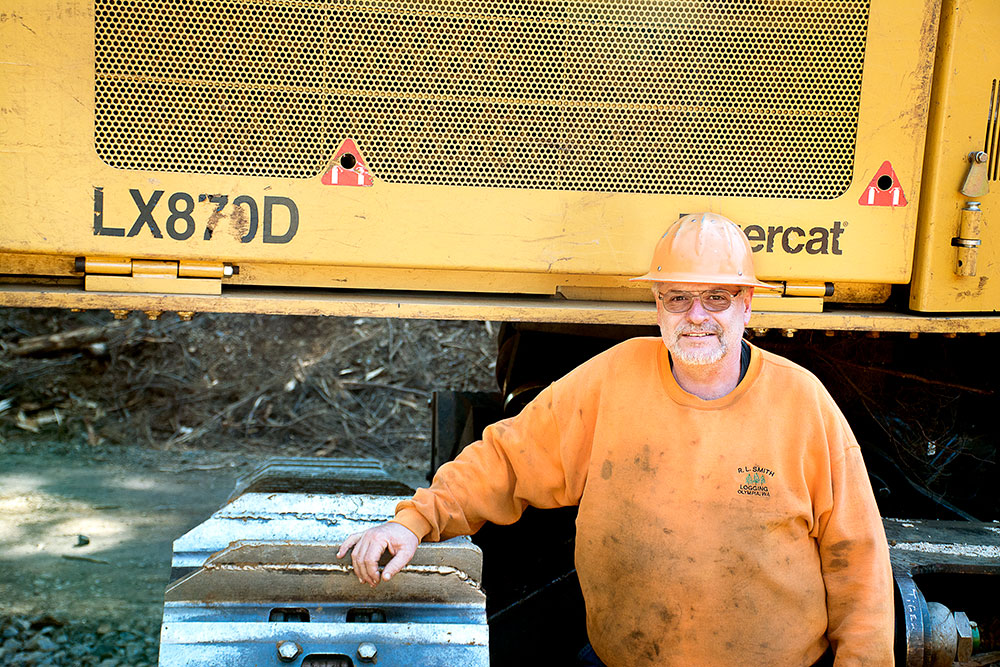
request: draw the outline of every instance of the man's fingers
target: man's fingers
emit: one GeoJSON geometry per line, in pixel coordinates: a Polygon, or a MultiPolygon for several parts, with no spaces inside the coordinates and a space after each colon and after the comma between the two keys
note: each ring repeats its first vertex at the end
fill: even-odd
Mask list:
{"type": "Polygon", "coordinates": [[[385,539],[379,535],[369,535],[364,545],[362,553],[357,557],[361,564],[362,576],[363,581],[373,586],[379,582],[378,562],[385,549],[386,543],[385,539]]]}
{"type": "Polygon", "coordinates": [[[396,549],[395,555],[383,569],[382,576],[385,581],[389,580],[410,562],[416,550],[404,545],[396,549]]]}
{"type": "Polygon", "coordinates": [[[352,554],[352,561],[354,568],[355,574],[358,578],[360,582],[365,583],[365,576],[364,553],[368,545],[368,540],[364,538],[354,547],[352,554]]]}
{"type": "Polygon", "coordinates": [[[389,579],[400,571],[414,556],[419,539],[414,533],[404,526],[390,522],[360,533],[353,534],[344,541],[338,551],[338,559],[350,551],[354,571],[360,582],[375,586],[381,579],[389,579]],[[387,565],[383,573],[379,573],[379,561],[387,548],[394,556],[387,565]]]}
{"type": "Polygon", "coordinates": [[[343,542],[337,553],[337,559],[343,558],[350,549],[360,540],[364,533],[360,532],[351,535],[343,542]]]}
{"type": "Polygon", "coordinates": [[[352,550],[351,556],[355,574],[361,583],[366,583],[366,566],[364,561],[366,552],[369,546],[371,539],[366,532],[352,550]]]}

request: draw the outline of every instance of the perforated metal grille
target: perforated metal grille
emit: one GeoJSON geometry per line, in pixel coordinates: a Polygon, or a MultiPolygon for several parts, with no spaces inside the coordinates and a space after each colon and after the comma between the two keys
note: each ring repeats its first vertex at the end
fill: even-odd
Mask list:
{"type": "Polygon", "coordinates": [[[712,0],[632,1],[374,0],[333,4],[236,0],[96,0],[96,148],[111,166],[130,169],[305,178],[320,174],[344,137],[354,138],[375,176],[390,182],[521,188],[766,197],[833,198],[847,190],[851,177],[869,6],[868,0],[712,0]]]}

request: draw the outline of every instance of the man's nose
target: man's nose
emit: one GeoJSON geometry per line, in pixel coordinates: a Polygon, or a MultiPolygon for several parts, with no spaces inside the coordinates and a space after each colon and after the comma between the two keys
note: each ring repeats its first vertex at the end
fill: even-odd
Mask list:
{"type": "Polygon", "coordinates": [[[693,323],[700,323],[706,321],[710,316],[707,310],[705,310],[700,298],[695,297],[690,308],[687,312],[687,319],[693,323]]]}

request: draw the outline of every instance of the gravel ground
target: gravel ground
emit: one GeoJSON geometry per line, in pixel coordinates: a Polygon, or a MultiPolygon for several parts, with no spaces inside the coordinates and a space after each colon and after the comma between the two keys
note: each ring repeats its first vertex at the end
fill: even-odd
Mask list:
{"type": "Polygon", "coordinates": [[[107,622],[93,623],[78,621],[66,622],[48,615],[0,617],[0,665],[37,666],[69,666],[76,665],[106,667],[143,667],[157,663],[159,624],[145,619],[115,626],[107,622]]]}

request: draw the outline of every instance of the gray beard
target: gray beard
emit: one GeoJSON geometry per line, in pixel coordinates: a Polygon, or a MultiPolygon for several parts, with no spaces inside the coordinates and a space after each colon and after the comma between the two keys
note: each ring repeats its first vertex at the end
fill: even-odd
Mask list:
{"type": "Polygon", "coordinates": [[[720,345],[713,350],[688,351],[681,348],[679,344],[681,336],[677,336],[667,348],[676,361],[685,365],[700,366],[713,364],[718,362],[724,357],[728,350],[728,346],[724,337],[719,334],[718,339],[720,345]]]}
{"type": "Polygon", "coordinates": [[[702,366],[717,363],[724,357],[728,350],[728,344],[725,338],[723,328],[714,324],[700,327],[686,326],[676,331],[671,342],[667,346],[669,351],[675,360],[685,365],[702,366]],[[683,334],[692,333],[704,333],[715,333],[720,345],[713,350],[706,350],[688,351],[683,349],[681,343],[683,334]]]}

